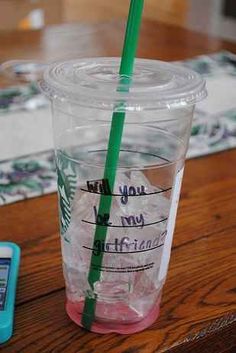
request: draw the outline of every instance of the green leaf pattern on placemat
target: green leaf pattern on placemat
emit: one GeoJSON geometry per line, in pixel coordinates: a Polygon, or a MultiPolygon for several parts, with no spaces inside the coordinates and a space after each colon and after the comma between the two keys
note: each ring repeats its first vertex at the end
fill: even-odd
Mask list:
{"type": "Polygon", "coordinates": [[[28,156],[0,162],[0,205],[3,205],[22,200],[54,192],[56,188],[56,180],[55,165],[52,151],[48,152],[45,152],[28,156]]]}
{"type": "Polygon", "coordinates": [[[71,218],[71,212],[72,202],[74,198],[76,190],[76,173],[71,162],[65,158],[61,156],[57,155],[56,159],[57,163],[58,186],[59,202],[60,224],[61,230],[61,234],[64,235],[64,238],[68,243],[69,241],[65,235],[65,234],[70,224],[71,218]]]}

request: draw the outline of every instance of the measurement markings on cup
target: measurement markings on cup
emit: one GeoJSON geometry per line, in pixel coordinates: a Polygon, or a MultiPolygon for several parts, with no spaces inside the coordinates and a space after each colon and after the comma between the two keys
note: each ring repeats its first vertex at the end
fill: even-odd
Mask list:
{"type": "Polygon", "coordinates": [[[122,186],[119,186],[119,191],[120,189],[121,193],[115,193],[107,192],[107,190],[110,190],[109,186],[106,186],[108,181],[104,179],[96,179],[98,180],[93,180],[87,181],[87,183],[88,189],[82,188],[79,189],[84,192],[97,194],[102,195],[107,195],[121,197],[133,197],[146,196],[164,193],[169,191],[172,190],[172,187],[165,188],[157,187],[161,190],[147,193],[143,190],[144,186],[142,184],[139,188],[138,186],[137,189],[138,193],[133,191],[135,187],[131,186],[127,187],[126,185],[122,186]],[[95,183],[95,185],[91,186],[92,183],[95,183]],[[105,189],[104,187],[105,184],[105,189]],[[140,192],[138,191],[141,190],[140,192]]]}
{"type": "MultiPolygon", "coordinates": [[[[138,238],[124,234],[124,236],[115,238],[109,242],[97,239],[92,246],[87,246],[83,245],[82,247],[92,252],[94,256],[101,256],[102,253],[115,254],[132,254],[148,252],[163,247],[167,232],[165,226],[165,229],[153,238],[149,239],[140,239],[140,235],[138,238]]],[[[146,227],[166,222],[167,224],[168,217],[163,215],[158,219],[152,222],[145,221],[145,213],[141,212],[136,215],[134,211],[132,214],[123,214],[118,217],[120,224],[113,224],[110,218],[110,213],[99,214],[96,204],[93,206],[93,214],[94,220],[89,220],[83,219],[82,222],[98,226],[120,228],[137,228],[142,229],[146,227]]],[[[120,205],[125,207],[128,202],[130,202],[129,197],[133,197],[146,196],[164,193],[172,189],[171,187],[164,189],[163,188],[155,192],[147,193],[145,185],[142,184],[137,186],[129,185],[120,185],[118,188],[120,192],[119,194],[114,193],[112,195],[120,198],[120,205]]],[[[87,180],[87,189],[81,189],[82,191],[91,193],[107,195],[111,195],[111,190],[109,184],[108,180],[105,179],[87,180]]],[[[118,269],[115,266],[113,269],[97,268],[94,267],[94,270],[110,272],[134,272],[147,270],[152,267],[144,266],[142,268],[126,269],[128,268],[118,269]]]]}
{"type": "MultiPolygon", "coordinates": [[[[135,238],[135,241],[129,244],[124,242],[129,240],[126,240],[130,238],[126,237],[122,237],[120,243],[116,242],[117,238],[116,238],[114,243],[107,243],[101,244],[101,249],[96,248],[92,248],[85,246],[82,247],[84,248],[93,251],[94,254],[97,255],[102,252],[104,253],[119,254],[124,254],[141,253],[154,250],[163,246],[165,244],[163,243],[161,244],[153,247],[141,250],[127,251],[112,251],[104,249],[104,247],[109,248],[113,245],[115,248],[117,245],[122,246],[122,245],[126,248],[131,246],[136,247],[137,243],[136,245],[137,240],[135,238]]],[[[144,246],[144,245],[145,244],[141,245],[144,246]]]]}
{"type": "MultiPolygon", "coordinates": [[[[97,206],[93,206],[94,221],[87,220],[83,219],[82,222],[90,224],[108,227],[125,228],[135,227],[136,228],[141,228],[153,225],[167,221],[168,217],[164,217],[153,222],[145,223],[144,214],[142,213],[135,215],[136,214],[128,215],[124,215],[120,216],[121,225],[112,224],[109,213],[99,214],[98,215],[97,206]]],[[[121,205],[127,205],[130,196],[133,197],[146,196],[163,193],[168,191],[172,189],[171,187],[154,192],[150,193],[146,193],[144,185],[136,186],[131,186],[123,185],[119,187],[120,194],[111,194],[120,198],[121,205]]],[[[90,180],[86,182],[87,186],[87,189],[81,189],[82,191],[87,192],[106,195],[111,195],[108,179],[97,179],[95,180],[90,180]]]]}
{"type": "Polygon", "coordinates": [[[152,269],[154,265],[154,262],[153,262],[142,265],[130,266],[119,267],[105,266],[99,266],[93,263],[92,264],[93,269],[97,271],[109,272],[114,273],[124,273],[135,272],[139,272],[147,270],[152,269]]]}
{"type": "Polygon", "coordinates": [[[99,240],[96,240],[92,247],[86,246],[84,244],[83,248],[92,251],[94,256],[100,256],[101,253],[120,254],[131,254],[147,252],[155,250],[162,247],[164,243],[166,235],[166,230],[152,239],[131,239],[130,237],[126,236],[119,238],[116,237],[113,241],[108,242],[99,240]]]}
{"type": "MultiPolygon", "coordinates": [[[[154,222],[146,223],[144,223],[144,217],[141,224],[137,220],[139,216],[121,216],[121,220],[122,224],[120,225],[113,225],[111,221],[109,221],[110,216],[109,214],[105,214],[103,215],[97,215],[97,217],[96,222],[89,221],[85,220],[82,220],[82,222],[95,225],[110,227],[123,228],[141,228],[157,224],[164,222],[168,220],[168,217],[158,220],[154,222]],[[127,225],[124,225],[126,221],[127,225]]],[[[143,214],[140,214],[140,218],[142,218],[143,214]]],[[[94,205],[94,209],[96,208],[94,205]]]]}

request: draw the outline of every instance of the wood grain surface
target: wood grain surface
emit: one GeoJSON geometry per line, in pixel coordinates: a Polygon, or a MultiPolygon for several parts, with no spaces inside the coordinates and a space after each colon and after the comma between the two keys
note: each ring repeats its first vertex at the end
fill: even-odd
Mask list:
{"type": "MultiPolygon", "coordinates": [[[[62,0],[63,10],[63,19],[65,22],[78,21],[84,21],[88,22],[109,20],[113,18],[125,19],[127,15],[127,9],[129,4],[129,0],[110,1],[106,0],[96,0],[96,3],[92,0],[62,0]]],[[[188,0],[164,0],[160,1],[152,0],[145,0],[145,4],[142,18],[149,19],[177,25],[183,25],[187,23],[188,5],[188,0]]]]}
{"type": "MultiPolygon", "coordinates": [[[[58,228],[57,197],[53,194],[0,207],[0,239],[17,242],[22,247],[22,259],[18,286],[15,325],[15,333],[11,340],[0,348],[2,353],[60,353],[155,353],[159,352],[186,353],[190,352],[213,353],[232,353],[236,351],[236,303],[235,299],[236,287],[236,149],[187,161],[186,166],[169,271],[163,293],[160,317],[150,328],[140,333],[128,336],[115,334],[101,335],[90,333],[78,327],[67,317],[64,307],[65,297],[62,271],[58,228]]],[[[117,22],[105,25],[109,29],[103,38],[98,37],[93,26],[56,26],[41,32],[30,32],[27,41],[24,33],[16,32],[0,34],[0,56],[2,60],[17,58],[31,58],[45,60],[68,58],[70,53],[82,57],[84,47],[87,55],[119,55],[119,47],[123,25],[117,22]],[[85,29],[90,33],[91,42],[86,46],[86,39],[82,36],[85,29]],[[67,39],[71,30],[71,44],[67,39]],[[76,46],[72,43],[76,37],[76,46]],[[95,37],[100,39],[96,42],[95,37]]],[[[171,60],[182,59],[196,55],[216,51],[224,48],[236,52],[236,45],[220,41],[181,29],[157,24],[153,22],[145,22],[143,26],[139,56],[171,60]]]]}
{"type": "MultiPolygon", "coordinates": [[[[0,62],[15,59],[30,59],[41,60],[45,62],[50,61],[89,56],[100,56],[104,55],[115,56],[120,56],[122,46],[125,24],[123,21],[112,21],[110,22],[91,25],[85,24],[66,24],[46,27],[44,30],[34,31],[10,31],[0,32],[0,62]]],[[[235,51],[236,45],[232,43],[221,40],[202,34],[190,31],[179,27],[163,25],[154,21],[144,21],[141,28],[141,33],[138,51],[138,56],[140,57],[164,60],[180,60],[198,55],[210,53],[224,49],[235,51]]]]}

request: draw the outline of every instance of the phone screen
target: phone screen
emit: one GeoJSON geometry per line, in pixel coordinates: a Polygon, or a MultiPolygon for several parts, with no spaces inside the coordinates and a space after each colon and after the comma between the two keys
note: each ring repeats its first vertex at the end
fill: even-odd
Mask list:
{"type": "Polygon", "coordinates": [[[11,258],[0,258],[0,310],[4,310],[5,303],[7,290],[8,282],[9,275],[10,269],[11,258]]]}

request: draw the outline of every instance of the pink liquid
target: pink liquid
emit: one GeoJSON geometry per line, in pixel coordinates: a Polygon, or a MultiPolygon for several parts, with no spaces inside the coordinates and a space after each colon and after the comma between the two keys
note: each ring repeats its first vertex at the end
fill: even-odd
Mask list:
{"type": "MultiPolygon", "coordinates": [[[[137,313],[128,306],[123,303],[110,304],[97,303],[96,312],[96,316],[100,318],[95,320],[91,328],[91,331],[102,334],[115,332],[122,334],[130,334],[138,332],[143,330],[153,324],[156,320],[159,315],[160,305],[160,296],[150,311],[144,318],[140,318],[137,313]],[[107,310],[108,304],[110,313],[118,313],[119,317],[125,317],[125,323],[122,323],[120,320],[113,318],[108,322],[105,318],[105,313],[107,310]]],[[[67,299],[66,308],[67,313],[73,322],[82,327],[81,321],[84,303],[83,301],[75,303],[68,300],[67,299]]],[[[111,318],[109,314],[106,314],[107,318],[111,318]]]]}

